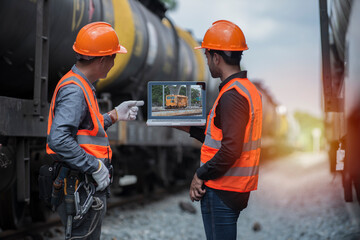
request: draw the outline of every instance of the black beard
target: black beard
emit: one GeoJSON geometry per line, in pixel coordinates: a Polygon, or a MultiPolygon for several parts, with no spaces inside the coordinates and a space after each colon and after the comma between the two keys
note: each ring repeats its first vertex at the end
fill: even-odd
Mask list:
{"type": "Polygon", "coordinates": [[[221,75],[219,71],[213,70],[210,69],[211,76],[214,78],[218,78],[222,76],[221,75]]]}

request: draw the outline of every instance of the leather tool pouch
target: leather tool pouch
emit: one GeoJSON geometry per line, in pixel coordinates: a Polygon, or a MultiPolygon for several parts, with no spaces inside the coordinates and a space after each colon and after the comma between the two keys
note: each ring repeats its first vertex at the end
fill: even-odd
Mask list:
{"type": "Polygon", "coordinates": [[[43,165],[40,167],[38,180],[39,186],[39,198],[43,201],[44,201],[47,206],[50,206],[51,202],[52,188],[54,177],[54,168],[51,166],[47,165],[43,165]]]}
{"type": "Polygon", "coordinates": [[[46,205],[50,207],[51,205],[52,190],[53,186],[53,182],[56,177],[58,164],[56,162],[55,164],[49,165],[42,165],[39,170],[38,185],[39,183],[39,197],[46,205]]]}

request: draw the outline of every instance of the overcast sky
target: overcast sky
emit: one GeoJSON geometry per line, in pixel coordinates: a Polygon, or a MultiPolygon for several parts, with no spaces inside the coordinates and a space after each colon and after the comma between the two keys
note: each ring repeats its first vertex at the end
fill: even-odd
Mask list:
{"type": "Polygon", "coordinates": [[[178,0],[178,5],[176,11],[166,13],[174,22],[178,26],[185,29],[191,30],[196,39],[201,40],[207,30],[214,21],[222,19],[229,20],[237,24],[244,32],[249,50],[244,52],[242,63],[243,68],[248,71],[248,78],[253,79],[261,79],[268,88],[278,103],[286,106],[290,112],[297,110],[305,111],[320,117],[321,113],[320,67],[321,60],[318,0],[228,0],[178,0]]]}

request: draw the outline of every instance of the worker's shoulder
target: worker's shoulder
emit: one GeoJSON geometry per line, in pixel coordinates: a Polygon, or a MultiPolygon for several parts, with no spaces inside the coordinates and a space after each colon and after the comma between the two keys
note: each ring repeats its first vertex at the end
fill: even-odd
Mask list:
{"type": "Polygon", "coordinates": [[[235,89],[233,88],[223,93],[223,95],[221,97],[221,101],[224,102],[228,102],[226,103],[233,102],[242,102],[246,103],[249,101],[246,98],[235,89]]]}
{"type": "Polygon", "coordinates": [[[72,97],[79,99],[79,98],[84,99],[84,94],[82,88],[76,84],[70,84],[72,83],[65,85],[60,88],[57,95],[59,96],[56,98],[63,98],[71,96],[72,97]]]}
{"type": "Polygon", "coordinates": [[[227,112],[233,112],[233,113],[238,111],[243,112],[248,112],[249,108],[249,103],[247,99],[243,96],[236,90],[232,89],[227,91],[221,96],[219,103],[220,107],[221,107],[222,111],[227,112]]]}

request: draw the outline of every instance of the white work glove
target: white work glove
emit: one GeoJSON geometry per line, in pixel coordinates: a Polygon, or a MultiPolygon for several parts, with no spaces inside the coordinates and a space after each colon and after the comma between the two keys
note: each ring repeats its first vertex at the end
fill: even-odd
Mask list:
{"type": "Polygon", "coordinates": [[[116,107],[115,108],[117,115],[117,121],[123,120],[126,121],[131,120],[135,120],[137,115],[138,110],[138,106],[142,106],[144,105],[144,101],[137,101],[133,100],[131,101],[125,101],[116,107]]]}
{"type": "Polygon", "coordinates": [[[92,173],[92,176],[93,178],[96,182],[98,186],[97,185],[96,191],[101,191],[105,189],[109,184],[110,183],[109,172],[105,165],[104,164],[101,160],[97,160],[99,161],[99,167],[97,171],[92,173]]]}

